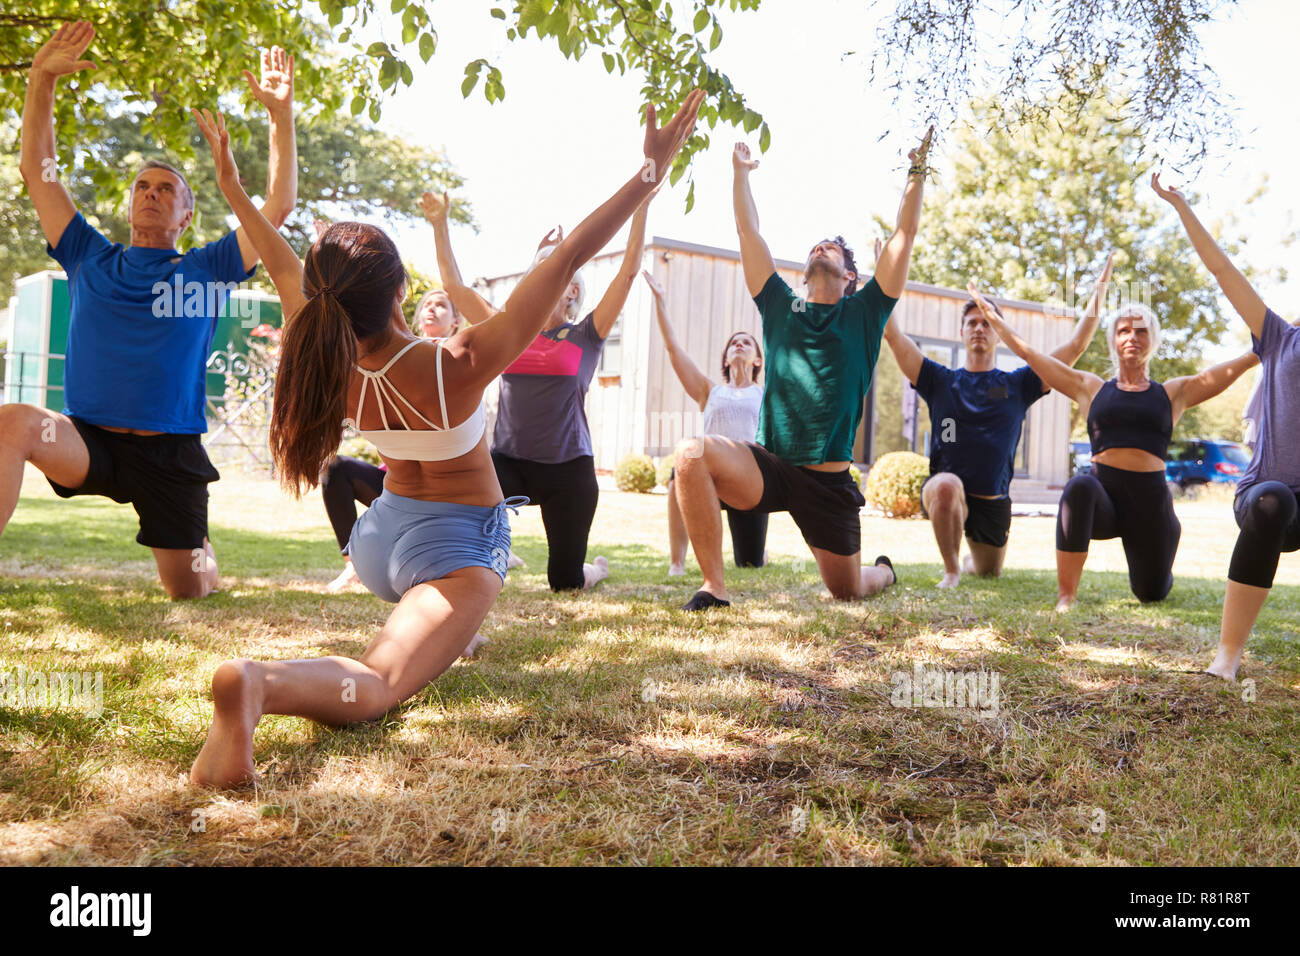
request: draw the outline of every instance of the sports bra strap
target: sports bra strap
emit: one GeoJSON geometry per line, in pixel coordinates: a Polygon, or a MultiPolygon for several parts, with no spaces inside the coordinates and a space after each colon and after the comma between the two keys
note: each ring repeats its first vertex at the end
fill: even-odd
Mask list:
{"type": "MultiPolygon", "coordinates": [[[[384,399],[388,397],[400,422],[404,429],[411,430],[397,402],[399,398],[423,423],[436,430],[438,426],[427,418],[399,392],[393,384],[387,381],[385,373],[409,350],[423,340],[415,339],[401,349],[379,370],[368,370],[357,364],[356,368],[364,377],[359,397],[356,420],[359,429],[367,386],[373,381],[381,418],[382,429],[386,431],[390,430],[387,420],[384,399]]],[[[437,372],[439,391],[445,430],[449,428],[441,372],[442,345],[438,342],[437,372]]]]}
{"type": "Polygon", "coordinates": [[[444,429],[450,429],[449,421],[446,407],[442,368],[443,347],[441,339],[436,342],[438,351],[436,362],[436,374],[440,403],[444,425],[444,429]]]}

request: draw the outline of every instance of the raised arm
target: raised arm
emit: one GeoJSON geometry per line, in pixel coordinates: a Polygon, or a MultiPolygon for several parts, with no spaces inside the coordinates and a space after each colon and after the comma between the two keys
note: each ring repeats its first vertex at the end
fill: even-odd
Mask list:
{"type": "Polygon", "coordinates": [[[22,119],[20,172],[36,211],[44,234],[51,247],[57,246],[64,231],[77,213],[76,204],[58,179],[54,115],[54,96],[59,77],[95,67],[93,62],[81,58],[94,38],[94,28],[88,21],[61,25],[53,36],[35,54],[29,74],[22,119]]]}
{"type": "Polygon", "coordinates": [[[1259,358],[1251,351],[1228,361],[1218,364],[1195,375],[1172,379],[1163,384],[1171,400],[1174,423],[1178,421],[1185,410],[1211,399],[1226,390],[1248,370],[1259,363],[1259,358]]]}
{"type": "Polygon", "coordinates": [[[932,125],[919,146],[909,152],[910,165],[895,230],[885,244],[877,262],[874,275],[877,283],[883,293],[892,298],[900,298],[905,290],[911,253],[919,228],[923,191],[927,168],[927,162],[933,131],[932,125]]]}
{"type": "Polygon", "coordinates": [[[972,280],[968,285],[968,290],[985,318],[1011,350],[1029,365],[1044,383],[1085,407],[1089,404],[1104,383],[1099,377],[1087,372],[1076,370],[1055,357],[1035,350],[1004,322],[998,314],[979,292],[972,280]]]}
{"type": "Polygon", "coordinates": [[[302,289],[303,266],[292,247],[251,201],[240,182],[223,116],[205,111],[191,110],[213,154],[218,184],[258,257],[263,261],[279,296],[286,324],[299,311],[305,301],[302,289]]]}
{"type": "Polygon", "coordinates": [[[1097,282],[1083,316],[1076,325],[1070,338],[1050,354],[1066,365],[1073,366],[1084,353],[1095,335],[1100,319],[1101,308],[1104,303],[1116,253],[1112,251],[1109,255],[1097,282]]]}
{"type": "Polygon", "coordinates": [[[889,346],[900,369],[909,382],[915,387],[925,357],[919,348],[903,331],[894,314],[886,324],[884,337],[889,346]]]}
{"type": "Polygon", "coordinates": [[[733,152],[733,204],[740,245],[742,268],[750,296],[757,296],[776,269],[775,263],[768,246],[759,233],[759,219],[749,182],[750,172],[759,166],[759,161],[751,159],[749,147],[743,143],[736,143],[733,152]]]}
{"type": "MultiPolygon", "coordinates": [[[[255,99],[267,109],[270,138],[266,199],[261,208],[262,215],[277,229],[282,226],[294,209],[297,201],[297,154],[293,107],[294,57],[278,46],[262,51],[260,81],[247,70],[243,74],[255,99]]],[[[251,269],[259,259],[258,251],[242,224],[236,233],[245,270],[251,269]]]]}
{"type": "Polygon", "coordinates": [[[602,339],[607,337],[621,312],[640,269],[644,245],[648,206],[653,196],[653,192],[638,207],[632,218],[626,250],[618,273],[593,311],[593,322],[597,335],[602,339]]]}
{"type": "Polygon", "coordinates": [[[484,321],[497,311],[484,297],[464,283],[452,250],[448,223],[449,203],[446,191],[440,196],[431,192],[422,193],[420,204],[425,217],[433,228],[438,270],[444,289],[457,309],[470,326],[484,321]]]}
{"type": "MultiPolygon", "coordinates": [[[[658,185],[653,175],[645,177],[645,164],[614,195],[580,223],[550,255],[520,281],[499,313],[453,337],[452,344],[455,353],[463,347],[473,372],[470,384],[485,386],[523,352],[545,325],[547,320],[578,267],[598,253],[658,185]]],[[[653,170],[666,170],[692,131],[704,94],[702,90],[693,90],[675,116],[661,129],[657,125],[654,107],[647,108],[644,154],[653,170]]]]}
{"type": "Polygon", "coordinates": [[[703,410],[712,388],[712,382],[701,371],[677,341],[666,312],[665,296],[663,287],[648,270],[642,273],[654,296],[656,317],[672,367],[687,393],[703,410]]]}
{"type": "Polygon", "coordinates": [[[1208,270],[1212,273],[1230,303],[1248,325],[1252,334],[1257,338],[1261,336],[1266,310],[1266,306],[1249,282],[1234,265],[1197,218],[1179,189],[1161,187],[1157,173],[1153,173],[1151,183],[1158,195],[1174,207],[1195,250],[1208,270]]]}

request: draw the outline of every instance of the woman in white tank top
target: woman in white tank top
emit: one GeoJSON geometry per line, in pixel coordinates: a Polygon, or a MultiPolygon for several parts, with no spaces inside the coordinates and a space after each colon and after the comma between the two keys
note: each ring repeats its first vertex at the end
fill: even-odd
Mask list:
{"type": "Polygon", "coordinates": [[[519,283],[499,314],[434,344],[413,336],[401,313],[407,274],[394,244],[379,228],[360,223],[335,223],[312,246],[304,263],[243,191],[222,117],[194,114],[212,150],[219,185],[277,288],[285,317],[270,444],[282,482],[297,493],[317,482],[321,467],[338,447],[345,418],[355,414],[362,436],[372,436],[388,467],[384,491],[355,527],[349,546],[362,583],[398,605],[358,660],[339,656],[278,662],[227,661],[213,675],[214,720],[190,776],[195,784],[229,787],[254,778],[253,733],[263,713],[303,716],[332,726],[368,721],[386,713],[436,679],[468,645],[502,588],[510,539],[506,508],[486,441],[482,416],[482,392],[536,337],[579,266],[598,253],[658,185],[644,170],[666,170],[692,130],[704,93],[696,89],[661,130],[650,107],[646,115],[645,158],[628,180],[519,283]]]}
{"type": "MultiPolygon", "coordinates": [[[[654,296],[658,323],[671,364],[686,392],[699,406],[703,414],[701,434],[713,434],[744,442],[754,442],[764,389],[757,383],[763,360],[758,338],[745,330],[733,333],[724,346],[721,363],[722,385],[711,381],[691,359],[676,338],[667,316],[663,286],[648,272],[643,272],[644,277],[654,296]]],[[[767,515],[735,512],[725,506],[737,566],[762,566],[765,562],[767,515]]],[[[688,536],[675,495],[674,480],[669,479],[668,508],[670,547],[670,576],[684,575],[688,536]]]]}

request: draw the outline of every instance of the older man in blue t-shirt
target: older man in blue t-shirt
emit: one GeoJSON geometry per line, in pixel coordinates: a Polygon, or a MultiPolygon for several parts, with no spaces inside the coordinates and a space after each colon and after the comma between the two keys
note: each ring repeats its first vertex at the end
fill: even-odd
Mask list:
{"type": "MultiPolygon", "coordinates": [[[[85,21],[63,25],[33,58],[24,106],[20,168],[53,256],[67,272],[71,309],[64,375],[66,407],[63,414],[25,404],[0,405],[0,533],[16,507],[26,461],[42,471],[61,498],[92,493],[133,505],[141,521],[137,541],[152,550],[164,588],[172,598],[203,597],[217,587],[217,567],[207,528],[208,483],[219,478],[203,447],[206,364],[218,316],[231,289],[253,274],[258,257],[242,227],[213,243],[180,254],[175,246],[194,216],[194,196],[180,171],[152,160],[133,179],[128,209],[130,245],[113,244],[88,224],[57,177],[53,106],[57,78],[95,66],[82,58],[94,37],[94,28],[85,21]]],[[[287,218],[296,201],[296,153],[293,124],[293,59],[277,48],[263,52],[261,82],[246,74],[254,96],[268,109],[271,136],[270,181],[263,213],[278,226],[287,218]]]]}
{"type": "MultiPolygon", "coordinates": [[[[949,369],[927,358],[894,320],[887,325],[884,336],[902,372],[928,404],[931,424],[930,476],[922,487],[922,508],[931,523],[945,567],[938,588],[956,588],[963,572],[996,577],[1003,566],[1011,519],[1009,488],[1022,427],[1029,407],[1050,390],[1027,365],[1008,373],[996,368],[997,336],[972,299],[967,301],[961,312],[961,336],[967,357],[963,369],[949,369]],[[958,563],[963,533],[970,551],[965,563],[958,563]]],[[[1081,357],[1095,333],[1115,253],[1110,254],[1092,298],[1069,340],[1051,354],[1071,366],[1081,357]]]]}

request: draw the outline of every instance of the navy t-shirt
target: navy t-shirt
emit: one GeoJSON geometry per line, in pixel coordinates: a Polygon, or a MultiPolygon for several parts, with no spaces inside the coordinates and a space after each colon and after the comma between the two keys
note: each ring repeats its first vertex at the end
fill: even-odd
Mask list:
{"type": "Polygon", "coordinates": [[[205,402],[206,364],[219,315],[230,291],[256,270],[244,270],[236,233],[185,253],[110,243],[77,212],[60,237],[58,246],[46,250],[67,272],[71,309],[64,373],[66,413],[95,425],[197,435],[206,431],[205,402]]]}
{"type": "Polygon", "coordinates": [[[1031,368],[1023,366],[1010,373],[997,369],[981,372],[947,368],[926,357],[917,376],[916,390],[928,404],[931,426],[930,473],[948,472],[960,477],[967,493],[984,496],[1000,496],[1008,493],[1022,426],[1029,407],[1044,396],[1043,382],[1031,368]]]}

